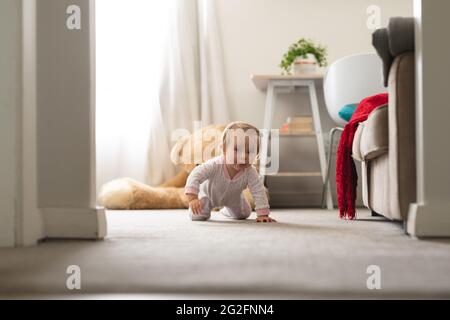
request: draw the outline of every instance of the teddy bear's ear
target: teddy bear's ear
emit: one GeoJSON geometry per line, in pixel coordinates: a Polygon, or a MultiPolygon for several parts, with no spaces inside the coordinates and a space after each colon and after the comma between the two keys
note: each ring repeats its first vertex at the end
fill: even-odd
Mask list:
{"type": "Polygon", "coordinates": [[[171,151],[170,158],[173,163],[173,164],[178,165],[183,164],[182,158],[183,150],[184,147],[188,142],[190,138],[190,136],[185,136],[177,141],[177,142],[173,147],[171,151]]]}

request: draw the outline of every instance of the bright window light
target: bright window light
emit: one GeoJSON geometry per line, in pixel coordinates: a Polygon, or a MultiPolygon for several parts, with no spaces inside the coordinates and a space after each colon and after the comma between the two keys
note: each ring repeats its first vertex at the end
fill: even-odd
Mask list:
{"type": "Polygon", "coordinates": [[[161,0],[96,0],[96,114],[97,148],[97,179],[99,185],[113,178],[127,176],[141,181],[145,181],[149,134],[152,116],[155,112],[159,112],[158,92],[162,57],[162,51],[164,47],[167,29],[169,1],[161,0]]]}

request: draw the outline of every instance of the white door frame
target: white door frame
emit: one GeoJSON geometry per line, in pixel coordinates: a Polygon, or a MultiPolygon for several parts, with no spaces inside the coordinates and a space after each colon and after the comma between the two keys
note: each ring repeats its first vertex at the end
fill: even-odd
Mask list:
{"type": "MultiPolygon", "coordinates": [[[[106,236],[106,218],[103,208],[96,207],[95,158],[95,57],[94,0],[33,0],[2,0],[0,4],[0,24],[5,24],[0,32],[5,34],[0,55],[5,64],[1,64],[0,81],[0,101],[2,105],[0,111],[0,145],[7,155],[0,158],[0,247],[35,245],[42,238],[68,238],[101,239],[106,236]],[[43,83],[39,75],[39,65],[48,62],[45,58],[53,52],[40,51],[40,56],[36,46],[37,39],[48,41],[43,34],[38,35],[38,6],[44,6],[39,24],[47,20],[45,13],[48,8],[51,25],[39,25],[42,30],[54,29],[56,23],[61,23],[60,32],[50,36],[69,37],[64,34],[66,13],[65,5],[78,4],[83,10],[86,31],[80,39],[76,36],[77,41],[83,41],[88,53],[89,61],[82,81],[89,82],[89,88],[85,91],[77,91],[78,96],[88,96],[87,102],[80,106],[80,112],[87,116],[80,125],[80,135],[89,132],[88,138],[89,150],[83,154],[48,153],[48,157],[58,157],[58,162],[65,165],[81,161],[87,163],[88,177],[83,184],[78,183],[75,190],[70,181],[82,172],[66,170],[61,174],[48,177],[52,170],[40,170],[38,153],[46,155],[43,145],[51,139],[60,144],[59,135],[64,135],[65,131],[46,131],[42,141],[42,132],[49,120],[58,121],[58,119],[45,119],[39,130],[39,119],[37,110],[52,104],[58,108],[77,107],[76,102],[58,101],[58,96],[42,97],[42,92],[38,93],[38,87],[51,87],[58,84],[43,83]],[[52,190],[68,189],[62,202],[59,196],[52,197],[52,190]],[[58,8],[52,11],[53,3],[57,3],[58,8]],[[38,95],[44,103],[39,105],[38,95]],[[49,189],[42,191],[48,185],[49,189]]],[[[61,73],[54,81],[68,81],[64,72],[68,69],[58,66],[61,73]]],[[[86,86],[79,89],[75,81],[73,90],[85,90],[86,86]]],[[[75,144],[85,143],[75,138],[71,142],[75,144]]],[[[75,43],[74,52],[80,43],[75,43]]],[[[43,157],[40,164],[46,163],[43,157]]],[[[70,67],[70,60],[66,66],[70,67]]]]}
{"type": "Polygon", "coordinates": [[[16,143],[19,139],[18,135],[20,131],[18,126],[19,122],[22,95],[21,86],[21,3],[14,0],[6,0],[0,2],[0,38],[2,41],[0,53],[0,148],[1,152],[0,159],[0,247],[10,247],[15,245],[15,231],[17,199],[19,188],[17,184],[17,178],[19,154],[19,150],[16,143]]]}
{"type": "Polygon", "coordinates": [[[416,23],[416,110],[417,152],[417,203],[411,204],[408,218],[407,229],[408,233],[417,237],[450,237],[450,147],[449,136],[450,104],[448,100],[448,92],[450,92],[450,63],[448,59],[450,55],[450,43],[444,40],[446,32],[450,29],[450,23],[448,19],[448,12],[450,12],[450,2],[446,0],[414,0],[414,12],[416,23]]]}
{"type": "Polygon", "coordinates": [[[37,135],[38,155],[37,159],[38,177],[38,205],[42,213],[45,237],[50,238],[69,238],[100,239],[106,236],[106,219],[104,209],[96,206],[95,80],[95,0],[37,0],[36,5],[36,38],[39,43],[36,52],[36,64],[37,86],[36,99],[39,112],[37,119],[37,135]],[[60,46],[59,50],[54,50],[54,46],[60,46]]]}

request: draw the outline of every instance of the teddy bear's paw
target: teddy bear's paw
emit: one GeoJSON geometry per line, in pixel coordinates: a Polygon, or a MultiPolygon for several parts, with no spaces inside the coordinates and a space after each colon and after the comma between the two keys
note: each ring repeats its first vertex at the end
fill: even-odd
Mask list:
{"type": "Polygon", "coordinates": [[[99,203],[107,209],[116,210],[124,210],[129,209],[133,201],[133,187],[129,179],[117,179],[109,182],[103,185],[100,190],[98,198],[99,203]]]}

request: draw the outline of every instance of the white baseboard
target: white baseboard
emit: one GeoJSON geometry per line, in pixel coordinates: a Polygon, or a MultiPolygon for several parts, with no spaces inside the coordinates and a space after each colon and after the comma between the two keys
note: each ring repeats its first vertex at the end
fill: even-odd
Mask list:
{"type": "Polygon", "coordinates": [[[106,236],[107,230],[105,211],[103,208],[44,208],[42,210],[44,223],[45,237],[48,238],[71,239],[102,239],[106,236]]]}
{"type": "Polygon", "coordinates": [[[450,237],[450,203],[430,204],[419,204],[415,203],[410,205],[407,226],[407,233],[414,237],[420,238],[433,237],[450,237]]]}

